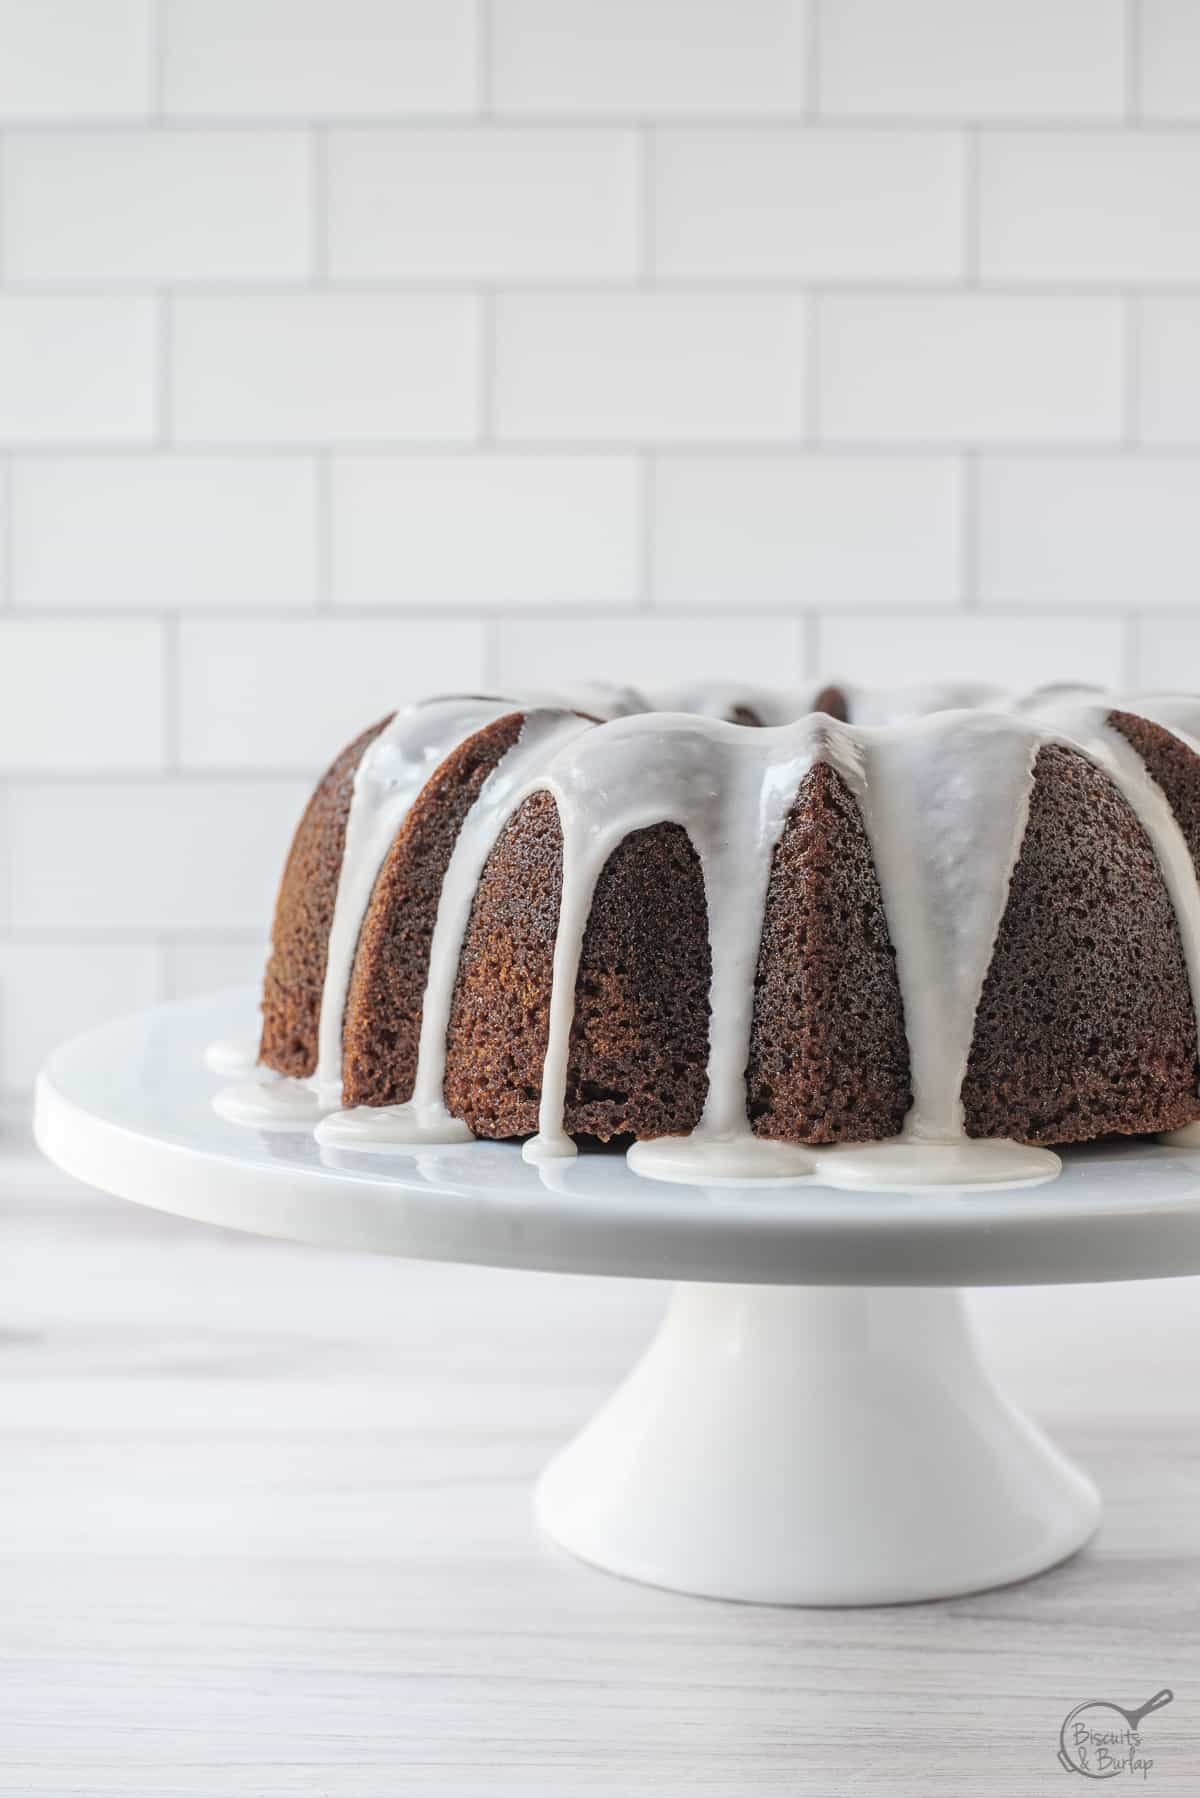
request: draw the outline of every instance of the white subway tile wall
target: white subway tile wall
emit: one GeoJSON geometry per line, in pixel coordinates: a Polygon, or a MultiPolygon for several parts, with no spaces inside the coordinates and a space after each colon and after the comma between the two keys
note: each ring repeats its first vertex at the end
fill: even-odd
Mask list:
{"type": "Polygon", "coordinates": [[[88,120],[144,118],[150,107],[152,92],[152,52],[155,0],[21,0],[0,0],[0,116],[6,121],[50,121],[67,124],[88,120]]]}
{"type": "Polygon", "coordinates": [[[498,113],[510,115],[667,117],[682,114],[795,114],[806,107],[810,69],[814,0],[621,0],[500,0],[492,7],[488,89],[498,113]]]}
{"type": "Polygon", "coordinates": [[[634,131],[458,126],[434,129],[331,131],[328,144],[329,272],[333,281],[625,281],[638,275],[641,244],[641,147],[634,131]]]}
{"type": "Polygon", "coordinates": [[[995,132],[980,147],[980,271],[984,279],[1017,283],[1174,284],[1200,281],[1200,232],[1196,228],[1197,199],[1200,194],[1200,136],[1171,132],[995,132]]]}
{"type": "Polygon", "coordinates": [[[61,292],[0,293],[0,445],[149,444],[155,435],[158,346],[157,307],[154,299],[96,294],[64,296],[61,292]]]}
{"type": "Polygon", "coordinates": [[[1142,300],[1138,325],[1139,358],[1132,373],[1139,406],[1140,435],[1146,443],[1200,446],[1200,292],[1195,297],[1142,300]]]}
{"type": "Polygon", "coordinates": [[[178,454],[14,457],[11,464],[12,526],[11,574],[13,602],[19,608],[106,613],[133,608],[163,614],[224,607],[242,610],[314,608],[318,597],[317,464],[313,457],[178,454]]]}
{"type": "Polygon", "coordinates": [[[0,187],[5,225],[6,271],[12,283],[70,282],[147,284],[198,281],[299,281],[312,270],[312,145],[303,132],[109,130],[71,133],[14,133],[7,139],[0,187]]]}
{"type": "Polygon", "coordinates": [[[806,428],[806,330],[809,302],[789,294],[621,293],[613,294],[502,294],[496,298],[494,320],[494,428],[500,443],[566,441],[648,444],[677,441],[799,441],[806,428]]]}
{"type": "Polygon", "coordinates": [[[225,930],[261,931],[263,898],[277,883],[289,837],[289,813],[297,817],[307,795],[306,783],[254,780],[182,779],[171,784],[150,778],[97,777],[17,782],[9,793],[8,818],[12,856],[10,898],[12,926],[38,940],[46,933],[117,935],[179,932],[186,935],[225,930]]]}
{"type": "Polygon", "coordinates": [[[129,618],[78,619],[67,630],[56,619],[0,615],[0,760],[7,768],[25,771],[164,770],[166,745],[165,623],[155,619],[129,618]],[[109,703],[97,703],[100,694],[111,695],[109,703]]]}
{"type": "Polygon", "coordinates": [[[922,116],[969,119],[1120,116],[1125,105],[1127,44],[1124,0],[825,0],[822,10],[817,92],[819,109],[832,115],[922,116]]]}
{"type": "Polygon", "coordinates": [[[1141,0],[1142,15],[1137,69],[1140,76],[1140,102],[1146,118],[1200,120],[1200,10],[1192,0],[1141,0]]]}
{"type": "Polygon", "coordinates": [[[346,741],[400,703],[441,691],[478,691],[483,684],[483,625],[467,620],[424,621],[417,630],[405,619],[271,618],[252,621],[244,618],[186,619],[180,624],[179,757],[183,769],[309,769],[329,759],[329,741],[346,741]],[[281,698],[264,704],[264,684],[281,698]]]}
{"type": "Polygon", "coordinates": [[[668,279],[836,281],[953,280],[963,272],[965,247],[964,140],[953,132],[840,130],[821,132],[790,127],[739,129],[664,129],[655,145],[652,229],[655,274],[668,279]]]}
{"type": "Polygon", "coordinates": [[[166,405],[172,433],[180,443],[294,445],[405,441],[468,442],[478,428],[480,300],[467,295],[313,292],[280,295],[257,293],[174,299],[170,304],[170,371],[166,405]]]}
{"type": "Polygon", "coordinates": [[[938,676],[1200,685],[1200,5],[1188,0],[319,0],[0,0],[0,1098],[24,1091],[52,1040],[121,1008],[255,977],[286,841],[312,775],[350,733],[410,694],[577,677],[920,680],[938,676]]]}
{"type": "Polygon", "coordinates": [[[634,455],[491,454],[456,456],[340,456],[334,461],[332,503],[332,598],[336,607],[477,607],[501,614],[505,608],[598,606],[630,612],[640,599],[643,532],[640,462],[634,455]]]}
{"type": "Polygon", "coordinates": [[[889,685],[954,679],[966,670],[978,679],[1023,688],[1031,683],[1077,681],[1104,686],[1120,685],[1124,665],[1125,637],[1121,619],[1114,615],[1089,618],[1083,631],[1078,616],[1040,611],[1026,620],[1005,616],[928,614],[923,621],[916,614],[905,619],[905,634],[900,636],[875,615],[859,620],[847,615],[828,614],[820,623],[820,654],[829,667],[855,666],[865,682],[889,685]]]}
{"type": "MultiPolygon", "coordinates": [[[[479,19],[475,0],[160,0],[158,55],[162,71],[158,102],[167,117],[251,120],[472,114],[479,100],[479,19]]],[[[78,12],[110,4],[110,0],[75,0],[78,12]]]]}
{"type": "Polygon", "coordinates": [[[522,683],[553,687],[578,679],[581,669],[591,681],[627,682],[631,666],[650,687],[715,678],[731,681],[779,680],[802,665],[803,625],[797,618],[740,615],[732,611],[725,616],[652,616],[592,619],[511,619],[496,632],[488,667],[497,683],[522,683]]]}
{"type": "Polygon", "coordinates": [[[1123,302],[1113,298],[976,293],[829,295],[818,302],[818,429],[831,440],[958,443],[1116,443],[1122,430],[1124,323],[1123,302]]]}
{"type": "Polygon", "coordinates": [[[785,456],[663,456],[656,465],[652,579],[658,604],[666,607],[702,605],[727,611],[760,604],[793,612],[828,607],[955,606],[960,593],[963,472],[953,458],[820,455],[811,453],[785,456]]]}
{"type": "MultiPolygon", "coordinates": [[[[1185,459],[1144,454],[1135,456],[1061,456],[1038,461],[998,457],[984,460],[979,470],[978,525],[981,600],[983,605],[1068,606],[1086,609],[1102,603],[1117,608],[1143,601],[1158,607],[1195,605],[1200,588],[1200,519],[1195,468],[1185,459]]],[[[1199,684],[1180,669],[1175,684],[1199,684]]]]}

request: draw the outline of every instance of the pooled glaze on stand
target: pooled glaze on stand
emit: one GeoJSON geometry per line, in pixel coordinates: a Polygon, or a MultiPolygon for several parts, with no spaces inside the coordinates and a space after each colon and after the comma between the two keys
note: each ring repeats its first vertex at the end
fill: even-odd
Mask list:
{"type": "Polygon", "coordinates": [[[219,1090],[212,1101],[214,1109],[228,1121],[267,1130],[289,1130],[313,1127],[330,1109],[331,1101],[324,1099],[313,1083],[291,1078],[268,1078],[242,1082],[219,1090]]]}
{"type": "Polygon", "coordinates": [[[259,1053],[257,1042],[220,1039],[209,1044],[204,1053],[204,1064],[209,1071],[228,1077],[251,1075],[258,1065],[259,1053]]]}

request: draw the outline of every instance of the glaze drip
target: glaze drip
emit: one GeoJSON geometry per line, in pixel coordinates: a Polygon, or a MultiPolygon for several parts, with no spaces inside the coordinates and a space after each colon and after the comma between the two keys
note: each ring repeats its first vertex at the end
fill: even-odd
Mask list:
{"type": "Polygon", "coordinates": [[[320,1016],[316,1084],[324,1093],[340,1097],[342,1078],[342,1029],[353,964],[362,923],[382,864],[418,795],[438,766],[469,736],[513,709],[499,700],[456,697],[400,710],[365,752],[356,772],[328,947],[320,1016]]]}
{"type": "MultiPolygon", "coordinates": [[[[569,712],[536,710],[527,713],[517,740],[486,778],[460,832],[443,880],[430,952],[429,971],[424,994],[416,1076],[412,1096],[408,1104],[384,1107],[359,1107],[335,1113],[318,1127],[318,1139],[324,1143],[469,1141],[471,1130],[447,1112],[443,1097],[447,1029],[459,959],[476,887],[488,856],[504,826],[525,797],[547,761],[593,727],[583,717],[569,712]]],[[[512,710],[512,703],[495,708],[498,717],[512,710]]]]}

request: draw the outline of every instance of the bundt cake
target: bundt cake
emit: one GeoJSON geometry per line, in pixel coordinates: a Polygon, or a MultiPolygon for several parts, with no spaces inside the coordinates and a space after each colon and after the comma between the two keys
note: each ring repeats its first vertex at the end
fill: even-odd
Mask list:
{"type": "Polygon", "coordinates": [[[1084,689],[1047,689],[1020,700],[969,688],[891,696],[831,687],[809,696],[710,688],[653,699],[602,688],[534,699],[454,697],[411,707],[363,732],[335,761],[308,802],[284,869],[263,996],[262,1063],[287,1079],[260,1087],[263,1105],[321,1117],[320,1139],[343,1146],[522,1137],[530,1160],[575,1154],[574,1138],[621,1141],[638,1171],[687,1180],[801,1177],[870,1185],[1040,1179],[1058,1166],[1045,1147],[1120,1134],[1175,1131],[1200,1119],[1196,1007],[1200,962],[1200,702],[1172,695],[1121,701],[1084,689]]]}

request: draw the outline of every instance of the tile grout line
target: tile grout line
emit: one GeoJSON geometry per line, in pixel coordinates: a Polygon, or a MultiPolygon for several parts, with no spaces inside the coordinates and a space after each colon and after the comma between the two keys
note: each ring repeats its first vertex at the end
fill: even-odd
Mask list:
{"type": "MultiPolygon", "coordinates": [[[[1098,131],[1119,131],[1127,122],[1147,136],[1195,137],[1200,135],[1200,120],[1194,110],[1127,118],[1124,92],[1118,111],[1066,113],[1017,112],[982,115],[977,110],[838,113],[805,110],[805,104],[756,110],[648,109],[491,111],[442,109],[342,112],[298,109],[292,112],[165,113],[151,121],[165,133],[296,133],[319,125],[345,132],[404,134],[429,128],[468,132],[477,121],[499,132],[617,132],[660,125],[725,134],[757,130],[832,136],[880,132],[899,135],[924,135],[973,128],[986,136],[1027,132],[1068,138],[1098,131]]],[[[76,134],[115,136],[148,127],[149,108],[116,116],[83,111],[63,117],[10,117],[8,122],[23,135],[49,137],[76,134]]]]}
{"type": "MultiPolygon", "coordinates": [[[[636,458],[646,451],[703,458],[805,459],[828,456],[849,461],[876,458],[896,463],[977,452],[1027,461],[1068,458],[1102,462],[1129,452],[1121,430],[1101,436],[992,437],[825,435],[815,441],[806,430],[786,436],[566,438],[555,435],[496,437],[495,448],[512,457],[616,460],[636,458]]],[[[255,461],[283,464],[308,461],[324,453],[381,461],[420,457],[449,463],[479,456],[482,446],[478,437],[455,440],[412,438],[274,441],[270,440],[187,441],[173,438],[168,446],[182,459],[219,463],[255,461]]],[[[156,449],[154,437],[100,443],[68,439],[40,442],[30,439],[0,439],[0,452],[34,465],[83,455],[99,464],[137,461],[156,449]]],[[[1200,458],[1200,426],[1194,439],[1138,442],[1142,455],[1168,461],[1193,461],[1200,458]]],[[[304,606],[262,607],[266,613],[304,611],[304,606]]]]}
{"type": "MultiPolygon", "coordinates": [[[[1119,111],[1067,113],[981,113],[977,110],[831,113],[820,110],[819,96],[810,112],[806,100],[797,106],[756,111],[646,110],[496,111],[492,101],[476,110],[320,111],[197,113],[154,113],[148,108],[113,117],[112,113],[72,113],[63,119],[10,116],[6,123],[25,137],[63,137],[78,133],[92,137],[113,137],[153,126],[168,135],[260,132],[271,136],[317,128],[375,134],[382,130],[401,139],[411,131],[452,131],[465,134],[476,128],[503,133],[617,133],[660,126],[725,135],[748,131],[784,132],[797,137],[854,137],[863,133],[885,133],[899,137],[926,137],[971,128],[985,137],[1009,137],[1017,132],[1068,138],[1132,126],[1144,137],[1200,137],[1200,121],[1194,111],[1145,114],[1137,94],[1137,110],[1130,113],[1130,64],[1139,65],[1140,57],[1127,58],[1119,111]]],[[[1135,66],[1132,79],[1141,79],[1141,68],[1135,66]]]]}
{"type": "MultiPolygon", "coordinates": [[[[392,631],[419,624],[486,627],[493,624],[534,625],[550,630],[590,626],[618,627],[639,622],[640,602],[623,596],[608,602],[571,603],[557,610],[553,604],[517,604],[501,606],[429,606],[400,609],[382,606],[366,611],[358,607],[335,608],[333,612],[244,613],[234,606],[213,617],[198,612],[79,609],[69,613],[37,607],[12,614],[10,621],[41,624],[159,622],[167,619],[200,632],[210,625],[220,633],[235,625],[284,626],[336,621],[349,629],[364,627],[392,631]]],[[[1127,602],[1101,599],[1007,595],[981,608],[989,615],[1016,621],[1042,616],[1058,620],[1126,617],[1130,609],[1127,602]]],[[[673,619],[678,625],[771,623],[787,617],[795,602],[792,597],[773,602],[751,600],[732,609],[728,603],[667,602],[653,608],[660,617],[673,619]]],[[[876,623],[903,618],[910,623],[935,624],[962,611],[959,600],[860,601],[834,596],[828,602],[840,616],[876,623]]],[[[1146,607],[1140,614],[1163,623],[1192,615],[1190,601],[1146,607]]],[[[253,777],[254,765],[238,764],[241,773],[253,777]]],[[[51,772],[30,770],[31,777],[51,772]]],[[[286,764],[303,773],[303,766],[286,764]]]]}
{"type": "Polygon", "coordinates": [[[223,947],[257,948],[263,940],[261,933],[253,926],[198,926],[181,929],[172,925],[134,925],[71,928],[66,926],[35,927],[20,926],[4,932],[7,942],[19,944],[54,946],[60,945],[145,946],[161,941],[173,948],[187,948],[217,944],[223,947]]]}
{"type": "MultiPolygon", "coordinates": [[[[650,446],[658,453],[720,458],[747,456],[770,459],[805,458],[819,454],[848,459],[879,457],[899,461],[976,452],[1032,461],[1066,457],[1102,461],[1126,452],[1119,429],[1088,437],[1048,435],[1038,438],[1005,436],[869,435],[864,432],[829,434],[822,420],[820,435],[813,437],[806,427],[786,436],[756,437],[598,437],[591,441],[548,436],[499,437],[498,444],[506,454],[539,456],[547,454],[588,458],[598,455],[635,456],[650,446]]],[[[435,454],[446,445],[397,443],[382,448],[378,445],[352,446],[355,454],[401,455],[413,452],[435,454]]],[[[1154,443],[1153,453],[1165,459],[1191,460],[1200,455],[1200,433],[1194,441],[1154,443]]],[[[802,348],[801,361],[808,361],[802,348]]]]}
{"type": "MultiPolygon", "coordinates": [[[[12,762],[0,762],[0,775],[21,791],[38,791],[70,787],[88,790],[115,786],[123,791],[211,785],[222,787],[260,783],[268,785],[316,779],[323,770],[319,759],[308,762],[186,762],[181,758],[177,766],[166,768],[161,762],[151,766],[123,761],[97,765],[93,757],[85,762],[80,751],[54,768],[35,764],[24,768],[12,762]]],[[[154,622],[165,624],[165,617],[154,622]]]]}
{"type": "MultiPolygon", "coordinates": [[[[817,294],[832,299],[941,299],[963,294],[964,276],[895,275],[749,274],[656,275],[655,288],[663,294],[680,298],[715,297],[753,302],[817,294]]],[[[333,278],[327,284],[330,295],[340,299],[470,299],[483,289],[516,300],[586,299],[599,301],[640,295],[645,287],[639,272],[601,275],[448,277],[440,275],[333,278]]],[[[30,299],[139,299],[158,292],[184,300],[242,299],[280,301],[303,300],[312,291],[312,275],[298,277],[241,279],[231,276],[179,279],[160,283],[128,277],[8,280],[8,291],[30,299]]],[[[1121,299],[1129,280],[1118,275],[1085,280],[1003,276],[979,278],[977,291],[990,297],[1028,301],[1092,302],[1121,299]]],[[[1145,290],[1176,298],[1200,299],[1200,278],[1168,279],[1150,277],[1145,290]]]]}

